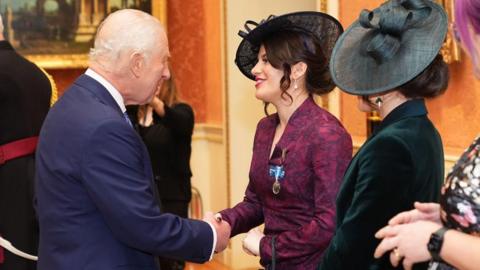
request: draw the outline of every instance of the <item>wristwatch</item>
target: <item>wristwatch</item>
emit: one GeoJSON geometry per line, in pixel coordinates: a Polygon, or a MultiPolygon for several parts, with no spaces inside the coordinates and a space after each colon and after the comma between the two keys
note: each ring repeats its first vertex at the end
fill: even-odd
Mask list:
{"type": "Polygon", "coordinates": [[[443,227],[431,234],[429,241],[427,245],[427,248],[431,255],[433,260],[436,261],[441,262],[443,261],[440,256],[441,249],[443,244],[444,236],[445,232],[449,229],[447,228],[443,227]]]}

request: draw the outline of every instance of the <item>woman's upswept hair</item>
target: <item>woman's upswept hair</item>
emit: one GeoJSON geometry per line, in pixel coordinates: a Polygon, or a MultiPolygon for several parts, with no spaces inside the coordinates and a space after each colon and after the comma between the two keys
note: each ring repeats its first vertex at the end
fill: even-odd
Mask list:
{"type": "MultiPolygon", "coordinates": [[[[449,70],[447,65],[444,61],[442,55],[438,54],[429,66],[422,71],[419,75],[406,83],[394,89],[386,92],[397,91],[407,98],[431,98],[436,97],[444,93],[447,89],[450,76],[449,75],[449,70]]],[[[371,96],[365,95],[362,98],[370,107],[376,109],[378,108],[375,103],[370,101],[371,96]]]]}
{"type": "MultiPolygon", "coordinates": [[[[273,67],[277,69],[283,70],[284,74],[280,82],[280,86],[282,93],[282,97],[287,96],[291,100],[293,99],[287,92],[291,84],[290,76],[292,71],[292,66],[300,62],[304,62],[307,66],[305,77],[305,87],[308,93],[320,95],[326,94],[333,90],[335,85],[330,75],[327,58],[324,54],[321,44],[313,35],[299,30],[291,29],[293,30],[285,30],[273,33],[264,39],[262,43],[264,46],[268,60],[273,67]]],[[[265,112],[268,105],[268,102],[265,107],[265,112]]]]}
{"type": "Polygon", "coordinates": [[[432,98],[440,95],[444,93],[447,89],[450,76],[449,75],[449,70],[447,64],[443,60],[442,54],[438,54],[431,64],[417,76],[413,79],[397,88],[405,97],[410,98],[432,98]]]}

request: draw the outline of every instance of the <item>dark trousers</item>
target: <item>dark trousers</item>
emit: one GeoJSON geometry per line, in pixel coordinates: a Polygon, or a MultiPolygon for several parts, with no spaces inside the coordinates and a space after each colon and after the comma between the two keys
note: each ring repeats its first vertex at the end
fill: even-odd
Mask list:
{"type": "MultiPolygon", "coordinates": [[[[0,235],[9,241],[17,248],[32,255],[36,255],[38,248],[38,224],[35,213],[33,200],[34,194],[33,190],[34,182],[34,160],[33,156],[28,156],[11,160],[0,166],[0,235]]],[[[13,254],[4,249],[4,263],[0,265],[0,270],[36,270],[36,263],[13,254]]]]}

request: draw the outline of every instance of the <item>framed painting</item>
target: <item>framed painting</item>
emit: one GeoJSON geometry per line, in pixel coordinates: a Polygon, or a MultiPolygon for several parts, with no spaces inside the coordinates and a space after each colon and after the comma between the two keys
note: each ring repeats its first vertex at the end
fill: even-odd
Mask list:
{"type": "MultiPolygon", "coordinates": [[[[441,50],[441,53],[445,61],[450,64],[451,63],[456,62],[461,60],[461,49],[459,45],[455,41],[450,31],[447,33],[447,37],[443,46],[441,50]]],[[[446,12],[448,17],[448,21],[451,23],[455,20],[454,15],[455,0],[436,0],[436,2],[443,6],[446,12]]]]}
{"type": "Polygon", "coordinates": [[[92,45],[96,30],[101,21],[110,13],[122,8],[133,8],[142,10],[160,18],[165,18],[166,11],[165,0],[42,0],[0,0],[0,12],[3,18],[5,30],[5,37],[20,54],[44,68],[83,68],[88,66],[88,53],[92,45]]]}

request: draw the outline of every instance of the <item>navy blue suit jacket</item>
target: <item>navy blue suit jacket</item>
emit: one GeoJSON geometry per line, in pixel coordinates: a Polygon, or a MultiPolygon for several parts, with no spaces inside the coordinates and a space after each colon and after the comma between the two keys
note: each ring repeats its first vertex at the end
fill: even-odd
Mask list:
{"type": "Polygon", "coordinates": [[[155,196],[150,163],[148,153],[141,139],[130,125],[126,122],[118,105],[102,85],[87,75],[81,75],[49,112],[42,128],[37,153],[36,195],[40,230],[39,261],[38,270],[62,270],[155,269],[154,254],[197,262],[206,262],[211,254],[213,243],[213,232],[209,225],[202,221],[187,220],[168,214],[162,214],[155,196]]]}

